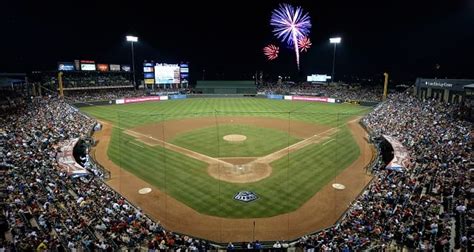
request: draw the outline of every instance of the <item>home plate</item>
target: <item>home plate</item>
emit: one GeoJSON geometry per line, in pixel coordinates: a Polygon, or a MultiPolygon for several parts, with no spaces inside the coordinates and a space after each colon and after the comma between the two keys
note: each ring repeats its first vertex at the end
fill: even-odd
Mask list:
{"type": "Polygon", "coordinates": [[[141,194],[147,194],[151,192],[153,190],[150,188],[143,188],[139,190],[138,193],[141,194]]]}
{"type": "Polygon", "coordinates": [[[344,190],[346,188],[343,184],[335,183],[336,184],[332,184],[332,187],[338,190],[344,190]]]}

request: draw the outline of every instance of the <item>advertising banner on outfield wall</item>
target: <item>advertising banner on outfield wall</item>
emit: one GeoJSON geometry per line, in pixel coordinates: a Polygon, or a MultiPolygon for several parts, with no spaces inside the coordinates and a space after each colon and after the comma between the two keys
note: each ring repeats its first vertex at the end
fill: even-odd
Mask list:
{"type": "Polygon", "coordinates": [[[150,101],[161,101],[160,96],[150,96],[148,97],[144,97],[130,98],[118,99],[116,100],[116,104],[121,104],[136,103],[150,101]]]}
{"type": "Polygon", "coordinates": [[[171,95],[170,94],[169,99],[175,100],[173,99],[186,99],[187,97],[186,95],[180,94],[178,95],[171,95]]]}
{"type": "Polygon", "coordinates": [[[393,149],[393,153],[394,157],[387,166],[387,169],[392,170],[398,171],[402,171],[409,166],[410,162],[408,152],[404,146],[398,140],[393,137],[387,135],[383,135],[384,138],[389,142],[393,149]]]}
{"type": "Polygon", "coordinates": [[[324,102],[328,102],[328,98],[326,97],[315,97],[299,96],[293,96],[293,100],[300,101],[309,101],[324,102]]]}
{"type": "Polygon", "coordinates": [[[284,100],[292,100],[292,96],[285,95],[284,98],[284,100]]]}
{"type": "Polygon", "coordinates": [[[271,94],[267,95],[267,98],[270,99],[283,99],[283,96],[281,95],[274,95],[271,94]]]}

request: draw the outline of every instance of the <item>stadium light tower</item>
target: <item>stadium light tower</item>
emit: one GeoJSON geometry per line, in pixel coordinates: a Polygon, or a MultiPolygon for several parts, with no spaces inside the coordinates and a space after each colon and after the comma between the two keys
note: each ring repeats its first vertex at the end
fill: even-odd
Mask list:
{"type": "Polygon", "coordinates": [[[129,42],[131,42],[131,46],[132,62],[132,68],[133,82],[135,89],[136,87],[135,71],[134,56],[134,43],[137,42],[138,42],[138,37],[134,36],[126,36],[126,40],[129,42]]]}
{"type": "Polygon", "coordinates": [[[335,81],[335,64],[336,50],[337,44],[341,43],[341,37],[332,37],[334,38],[330,38],[329,40],[331,44],[334,44],[334,49],[333,60],[332,73],[331,77],[333,82],[335,81]]]}

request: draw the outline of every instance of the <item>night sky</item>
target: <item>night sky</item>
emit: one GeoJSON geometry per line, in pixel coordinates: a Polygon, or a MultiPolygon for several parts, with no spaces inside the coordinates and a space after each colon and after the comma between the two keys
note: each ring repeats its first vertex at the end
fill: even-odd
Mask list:
{"type": "MultiPolygon", "coordinates": [[[[269,43],[280,43],[273,37],[269,23],[272,10],[285,1],[258,0],[250,1],[224,1],[212,2],[175,0],[169,1],[94,1],[39,1],[29,2],[7,0],[1,3],[0,26],[3,35],[0,41],[0,72],[30,72],[34,70],[54,70],[58,61],[72,61],[76,59],[94,60],[98,63],[131,63],[130,46],[125,40],[125,35],[133,34],[139,37],[139,43],[135,45],[137,69],[145,59],[170,63],[189,62],[193,81],[202,78],[203,68],[206,72],[206,79],[247,79],[257,70],[263,70],[266,76],[297,75],[294,52],[288,49],[281,49],[279,59],[269,62],[263,55],[262,48],[269,43]]],[[[333,48],[327,40],[332,36],[342,36],[342,42],[337,49],[336,74],[342,79],[352,76],[367,77],[379,76],[387,70],[395,80],[412,81],[417,77],[474,78],[474,0],[456,0],[434,1],[415,0],[407,1],[330,1],[306,0],[285,2],[303,7],[310,14],[313,26],[310,35],[313,45],[309,52],[301,55],[302,71],[298,74],[331,73],[333,48]],[[440,65],[439,70],[434,69],[436,64],[440,65]]]]}

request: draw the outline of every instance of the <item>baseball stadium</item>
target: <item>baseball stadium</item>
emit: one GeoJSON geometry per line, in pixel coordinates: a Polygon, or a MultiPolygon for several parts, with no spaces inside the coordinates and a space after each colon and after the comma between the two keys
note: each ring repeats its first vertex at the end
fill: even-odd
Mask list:
{"type": "Polygon", "coordinates": [[[93,7],[80,3],[65,12],[64,6],[47,2],[23,3],[9,2],[0,16],[9,38],[1,40],[0,77],[0,251],[125,251],[309,251],[472,251],[474,247],[473,130],[474,80],[471,75],[473,6],[460,3],[402,4],[347,2],[342,10],[340,3],[307,2],[301,3],[252,2],[252,6],[233,1],[204,3],[173,1],[160,5],[160,12],[153,6],[126,0],[114,5],[98,1],[93,7]]]}

